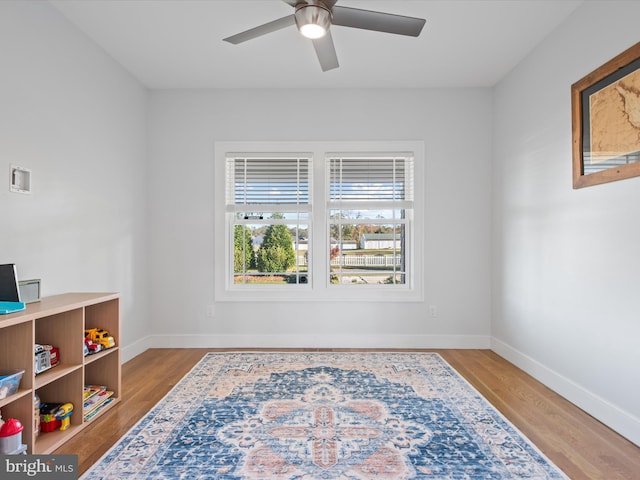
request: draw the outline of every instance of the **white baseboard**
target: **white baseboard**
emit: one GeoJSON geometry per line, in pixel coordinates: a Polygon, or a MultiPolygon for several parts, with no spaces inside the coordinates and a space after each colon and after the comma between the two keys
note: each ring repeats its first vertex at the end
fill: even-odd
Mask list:
{"type": "Polygon", "coordinates": [[[640,446],[640,419],[602,398],[551,369],[534,359],[496,338],[491,338],[491,349],[495,352],[583,410],[635,444],[640,446]]]}
{"type": "Polygon", "coordinates": [[[124,363],[130,360],[139,355],[145,351],[150,348],[154,348],[152,336],[147,336],[143,338],[136,341],[131,344],[121,347],[121,362],[124,363]]]}
{"type": "Polygon", "coordinates": [[[482,335],[344,335],[338,336],[334,335],[173,335],[155,335],[144,339],[136,343],[131,353],[138,354],[145,350],[139,350],[143,345],[147,348],[396,348],[400,348],[486,349],[490,349],[490,337],[482,335]]]}

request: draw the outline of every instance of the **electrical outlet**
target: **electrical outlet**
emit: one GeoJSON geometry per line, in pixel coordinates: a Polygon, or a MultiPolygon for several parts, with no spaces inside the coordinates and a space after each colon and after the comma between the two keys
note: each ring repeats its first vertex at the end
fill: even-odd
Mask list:
{"type": "Polygon", "coordinates": [[[428,308],[430,317],[435,318],[437,317],[437,307],[434,305],[430,305],[428,308]]]}
{"type": "Polygon", "coordinates": [[[211,304],[207,306],[207,316],[212,318],[213,317],[215,316],[215,306],[212,304],[211,304]]]}

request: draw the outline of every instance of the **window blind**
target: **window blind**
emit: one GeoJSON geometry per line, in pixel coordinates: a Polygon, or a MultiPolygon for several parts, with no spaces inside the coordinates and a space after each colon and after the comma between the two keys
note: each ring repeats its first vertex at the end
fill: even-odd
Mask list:
{"type": "Polygon", "coordinates": [[[330,174],[329,191],[329,204],[358,204],[367,203],[408,208],[412,207],[413,195],[413,160],[411,156],[369,157],[341,157],[333,156],[328,158],[330,174]]]}
{"type": "Polygon", "coordinates": [[[254,211],[260,205],[260,211],[306,211],[311,203],[311,157],[299,157],[233,156],[227,158],[227,184],[226,199],[227,209],[233,211],[243,211],[250,207],[254,211]]]}

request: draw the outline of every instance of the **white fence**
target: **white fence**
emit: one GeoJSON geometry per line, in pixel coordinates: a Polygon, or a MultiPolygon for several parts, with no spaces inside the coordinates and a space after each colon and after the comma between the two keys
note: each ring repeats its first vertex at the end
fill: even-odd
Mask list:
{"type": "Polygon", "coordinates": [[[401,257],[397,255],[377,255],[373,256],[369,255],[343,255],[338,257],[337,257],[331,261],[331,266],[356,267],[386,267],[401,266],[401,257]]]}
{"type": "MultiPolygon", "coordinates": [[[[331,260],[331,266],[354,267],[397,267],[401,266],[401,255],[341,255],[331,260]]],[[[306,258],[303,254],[298,257],[298,265],[307,265],[306,258]]]]}

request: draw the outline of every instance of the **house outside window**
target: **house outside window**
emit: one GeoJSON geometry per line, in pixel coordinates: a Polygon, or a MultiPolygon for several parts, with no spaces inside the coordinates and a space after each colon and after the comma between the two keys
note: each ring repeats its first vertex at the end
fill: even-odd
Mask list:
{"type": "Polygon", "coordinates": [[[217,301],[314,300],[397,300],[419,301],[423,298],[422,283],[422,253],[424,246],[422,231],[422,194],[415,194],[414,181],[423,170],[423,145],[419,142],[216,142],[216,222],[215,277],[217,301]]]}

